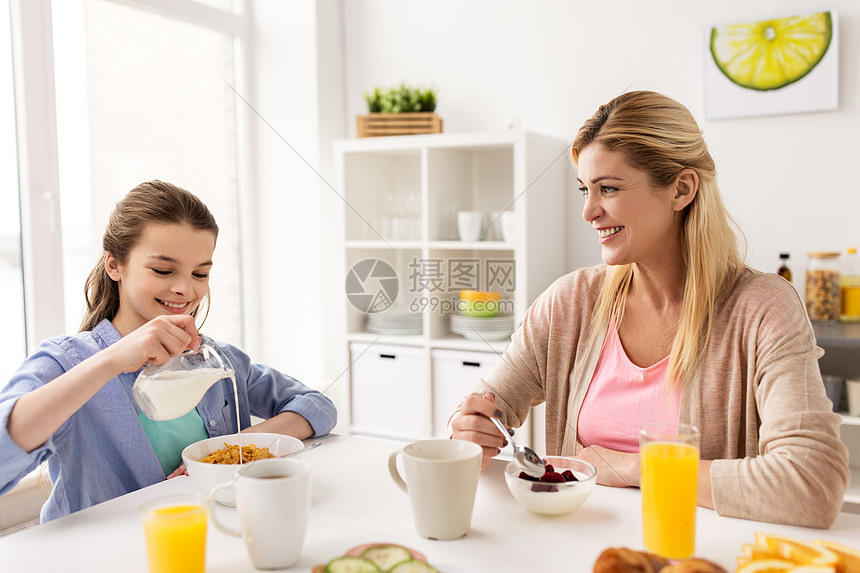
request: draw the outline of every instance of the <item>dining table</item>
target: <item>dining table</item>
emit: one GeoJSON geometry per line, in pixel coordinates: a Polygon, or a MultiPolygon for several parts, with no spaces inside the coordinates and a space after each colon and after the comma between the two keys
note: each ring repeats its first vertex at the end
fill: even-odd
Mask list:
{"type": "MultiPolygon", "coordinates": [[[[349,548],[368,543],[393,543],[421,552],[442,573],[519,572],[555,571],[564,572],[590,572],[599,554],[611,546],[643,550],[641,497],[639,489],[595,486],[584,504],[568,515],[544,516],[529,512],[511,496],[504,479],[505,459],[493,459],[479,478],[470,532],[460,539],[445,542],[422,538],[415,531],[408,497],[389,476],[388,458],[406,443],[353,435],[331,435],[317,440],[322,445],[299,455],[311,465],[311,507],[301,558],[289,571],[307,571],[345,553],[349,548]]],[[[143,503],[163,496],[194,491],[194,481],[182,475],[130,493],[61,518],[0,538],[0,572],[42,572],[131,573],[148,571],[143,528],[139,508],[143,503]]],[[[744,543],[754,544],[756,531],[808,540],[828,539],[860,550],[860,515],[842,512],[827,530],[781,525],[720,516],[714,511],[699,507],[696,519],[696,554],[733,572],[744,543]]],[[[223,533],[209,524],[207,536],[206,571],[212,573],[255,572],[242,540],[223,533]]],[[[227,521],[235,509],[221,508],[227,521]]]]}

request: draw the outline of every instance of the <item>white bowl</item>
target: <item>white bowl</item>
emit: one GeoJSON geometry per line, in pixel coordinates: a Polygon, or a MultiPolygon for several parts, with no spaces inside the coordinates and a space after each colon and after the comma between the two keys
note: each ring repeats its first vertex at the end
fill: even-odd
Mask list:
{"type": "Polygon", "coordinates": [[[552,465],[557,472],[561,473],[566,469],[570,469],[579,481],[560,483],[541,483],[519,478],[521,468],[514,462],[510,462],[505,469],[505,477],[507,485],[515,499],[529,510],[539,514],[548,515],[559,515],[568,513],[576,509],[587,499],[596,481],[596,470],[592,464],[575,458],[555,456],[545,456],[546,463],[552,465]],[[533,488],[540,490],[549,489],[553,491],[534,491],[532,486],[536,484],[540,486],[555,486],[551,488],[533,488]]]}
{"type": "MultiPolygon", "coordinates": [[[[194,443],[184,448],[181,455],[187,471],[197,489],[208,496],[216,485],[234,480],[236,467],[241,467],[237,464],[215,464],[200,462],[198,460],[219,449],[224,449],[224,444],[245,446],[253,443],[258,448],[267,447],[275,457],[281,457],[293,452],[301,450],[304,446],[301,440],[287,435],[268,433],[241,433],[221,436],[205,439],[194,443]]],[[[235,504],[234,493],[232,489],[227,489],[216,498],[220,504],[231,506],[235,504]]],[[[253,463],[266,463],[268,460],[258,460],[253,463]]]]}

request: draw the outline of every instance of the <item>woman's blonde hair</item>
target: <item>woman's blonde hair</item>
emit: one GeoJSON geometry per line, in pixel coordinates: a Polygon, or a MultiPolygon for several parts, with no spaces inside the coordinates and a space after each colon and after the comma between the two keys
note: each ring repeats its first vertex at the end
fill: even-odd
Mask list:
{"type": "MultiPolygon", "coordinates": [[[[102,319],[113,319],[119,308],[119,291],[117,283],[108,276],[105,266],[108,253],[121,265],[127,264],[129,253],[138,243],[147,223],[164,223],[187,224],[195,229],[212,232],[216,239],[219,229],[212,214],[201,200],[186,190],[166,182],[155,180],[140,184],[129,192],[116,206],[110,217],[103,238],[103,253],[85,282],[86,312],[80,328],[80,332],[92,330],[102,319]]],[[[210,296],[208,292],[204,299],[207,304],[203,322],[208,314],[210,296]]],[[[191,314],[196,318],[204,301],[191,314]]]]}
{"type": "MultiPolygon", "coordinates": [[[[681,315],[671,349],[668,378],[671,387],[680,382],[693,371],[709,339],[712,316],[716,305],[727,292],[744,268],[745,242],[743,235],[725,208],[716,180],[716,170],[698,125],[687,108],[666,96],[651,91],[634,91],[622,95],[601,106],[580,129],[571,147],[571,157],[576,164],[582,151],[589,145],[600,144],[608,150],[622,153],[631,165],[647,173],[653,186],[665,189],[674,183],[682,170],[691,169],[698,174],[699,188],[693,200],[682,213],[681,241],[687,272],[681,315]]],[[[610,267],[595,310],[595,324],[605,324],[614,311],[617,323],[621,321],[633,272],[632,264],[610,267]]]]}

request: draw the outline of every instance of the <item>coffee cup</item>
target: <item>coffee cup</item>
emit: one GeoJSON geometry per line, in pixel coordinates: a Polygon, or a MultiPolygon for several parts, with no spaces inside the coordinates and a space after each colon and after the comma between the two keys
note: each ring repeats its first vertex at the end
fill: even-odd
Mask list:
{"type": "Polygon", "coordinates": [[[214,488],[209,497],[212,522],[221,532],[243,538],[253,565],[258,569],[278,569],[290,567],[298,562],[304,540],[310,506],[310,465],[303,461],[294,459],[277,459],[258,464],[253,462],[236,468],[234,481],[222,483],[214,488]],[[218,505],[212,501],[219,493],[228,488],[235,488],[236,510],[238,514],[238,528],[225,524],[219,516],[218,505]]]}
{"type": "Polygon", "coordinates": [[[483,449],[473,442],[453,439],[436,439],[414,442],[392,453],[389,458],[389,470],[393,480],[409,497],[417,532],[422,537],[438,540],[458,539],[469,533],[483,449]],[[400,458],[405,475],[401,475],[397,462],[400,458]]]}

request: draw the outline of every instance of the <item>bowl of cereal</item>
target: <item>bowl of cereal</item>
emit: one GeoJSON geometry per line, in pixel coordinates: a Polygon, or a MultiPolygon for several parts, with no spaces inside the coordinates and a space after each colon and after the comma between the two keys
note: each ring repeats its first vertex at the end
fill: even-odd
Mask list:
{"type": "Polygon", "coordinates": [[[539,479],[522,473],[521,468],[514,462],[510,462],[505,469],[506,484],[515,499],[532,512],[545,515],[559,515],[569,513],[582,505],[591,492],[596,480],[596,468],[591,464],[578,458],[555,456],[545,456],[547,472],[539,479]]]}
{"type": "MultiPolygon", "coordinates": [[[[187,446],[182,452],[182,459],[188,473],[197,489],[207,496],[216,485],[234,480],[235,470],[240,462],[240,448],[241,450],[241,463],[266,463],[266,460],[284,456],[302,450],[304,446],[301,440],[288,435],[268,433],[239,433],[205,439],[187,446]]],[[[234,506],[234,494],[232,489],[226,489],[216,499],[220,504],[234,506]]]]}

